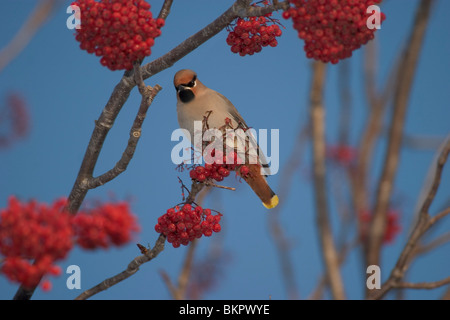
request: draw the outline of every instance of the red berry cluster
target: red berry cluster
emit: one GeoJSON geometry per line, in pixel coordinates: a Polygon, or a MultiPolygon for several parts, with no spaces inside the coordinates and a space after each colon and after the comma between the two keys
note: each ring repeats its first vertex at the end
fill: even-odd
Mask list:
{"type": "Polygon", "coordinates": [[[7,97],[5,105],[0,111],[3,116],[0,116],[0,126],[2,129],[0,132],[0,148],[5,148],[12,145],[16,141],[25,137],[28,133],[30,125],[29,112],[26,102],[23,96],[17,93],[10,93],[7,97]]]}
{"type": "MultiPolygon", "coordinates": [[[[127,203],[107,203],[99,206],[89,211],[81,211],[74,217],[66,211],[67,199],[56,200],[51,206],[33,201],[24,204],[14,197],[10,197],[7,208],[0,210],[0,252],[4,259],[0,271],[12,281],[18,282],[29,288],[35,287],[39,282],[41,278],[48,274],[56,276],[60,274],[60,269],[54,263],[59,260],[64,259],[73,247],[74,242],[87,250],[100,247],[104,248],[112,245],[121,245],[131,240],[131,233],[139,230],[134,217],[131,213],[127,203]]],[[[49,290],[51,286],[46,279],[42,284],[44,290],[49,290]]]]}
{"type": "Polygon", "coordinates": [[[102,0],[98,2],[93,0],[77,0],[71,4],[79,7],[81,14],[81,28],[76,30],[76,40],[80,42],[80,48],[96,55],[102,57],[100,61],[103,66],[107,66],[111,70],[132,69],[134,61],[141,60],[145,57],[151,55],[151,48],[154,44],[154,39],[161,35],[161,28],[165,23],[164,19],[154,19],[150,11],[150,4],[143,0],[102,0]]]}
{"type": "Polygon", "coordinates": [[[282,32],[280,28],[277,24],[269,24],[276,20],[269,19],[271,12],[268,15],[259,17],[251,17],[247,20],[242,18],[238,18],[236,24],[232,30],[230,31],[226,40],[227,44],[231,46],[231,51],[234,53],[239,53],[239,56],[252,55],[261,51],[263,47],[270,46],[275,48],[278,44],[276,37],[281,36],[282,32]]]}
{"type": "Polygon", "coordinates": [[[225,155],[219,151],[214,150],[211,154],[211,158],[206,159],[207,163],[203,166],[196,166],[190,170],[190,177],[195,180],[199,182],[203,182],[209,179],[215,180],[219,182],[223,180],[224,178],[229,176],[230,172],[239,169],[241,176],[245,177],[249,174],[249,170],[247,166],[242,164],[243,162],[236,152],[232,151],[225,155]]]}
{"type": "MultiPolygon", "coordinates": [[[[58,276],[61,274],[61,270],[59,266],[55,265],[50,257],[46,255],[42,258],[32,263],[20,257],[7,257],[3,262],[1,272],[7,276],[9,280],[20,283],[27,288],[31,288],[35,287],[43,276],[49,274],[53,276],[58,276]]],[[[42,282],[42,289],[47,292],[51,287],[50,281],[46,280],[42,282]]]]}
{"type": "Polygon", "coordinates": [[[334,146],[328,146],[327,149],[327,157],[331,159],[334,162],[342,166],[351,166],[354,162],[357,156],[357,150],[354,148],[348,145],[342,144],[334,146]]]}
{"type": "Polygon", "coordinates": [[[135,216],[131,213],[128,202],[121,202],[116,204],[107,203],[103,205],[87,211],[80,212],[73,218],[73,224],[76,236],[75,240],[78,245],[85,249],[107,248],[113,245],[119,246],[129,242],[132,238],[132,233],[139,231],[135,216]]]}
{"type": "MultiPolygon", "coordinates": [[[[398,211],[394,209],[389,209],[387,215],[387,220],[385,229],[385,233],[383,239],[383,243],[388,244],[392,243],[401,230],[401,226],[399,222],[400,218],[400,215],[398,211]]],[[[371,213],[367,210],[360,213],[359,218],[362,224],[362,232],[361,236],[363,237],[363,242],[367,237],[369,227],[369,223],[371,222],[372,217],[371,213]]]]}
{"type": "Polygon", "coordinates": [[[5,257],[0,271],[7,276],[10,280],[22,283],[26,287],[35,287],[43,276],[48,273],[54,275],[58,273],[58,267],[53,264],[56,260],[64,259],[73,246],[72,240],[73,232],[71,224],[71,217],[64,209],[67,200],[58,200],[51,206],[33,201],[26,203],[22,203],[14,197],[10,197],[8,207],[0,211],[0,253],[5,257]],[[29,263],[32,259],[35,263],[29,263]]]}
{"type": "Polygon", "coordinates": [[[172,244],[175,249],[181,245],[188,245],[189,242],[204,235],[207,236],[211,236],[213,232],[219,232],[221,229],[220,222],[222,214],[218,213],[214,216],[210,209],[204,209],[200,206],[193,207],[191,204],[185,204],[181,207],[169,208],[165,214],[158,218],[158,222],[155,226],[156,232],[161,233],[167,236],[167,241],[172,244]]]}
{"type": "MultiPolygon", "coordinates": [[[[381,0],[288,0],[294,6],[283,12],[284,19],[292,18],[293,22],[293,26],[298,32],[299,38],[304,40],[305,44],[304,48],[308,58],[313,58],[326,63],[330,62],[336,64],[341,60],[352,56],[352,52],[374,38],[375,29],[369,29],[367,26],[367,20],[370,15],[366,12],[368,7],[381,2],[381,0]]],[[[381,20],[385,20],[385,15],[381,13],[381,20]]]]}

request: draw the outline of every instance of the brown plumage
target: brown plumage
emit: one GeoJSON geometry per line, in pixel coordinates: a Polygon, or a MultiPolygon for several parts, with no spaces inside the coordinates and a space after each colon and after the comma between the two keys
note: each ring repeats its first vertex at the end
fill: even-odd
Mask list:
{"type": "MultiPolygon", "coordinates": [[[[194,135],[194,121],[202,121],[205,115],[209,114],[207,123],[210,128],[219,128],[223,126],[226,118],[232,120],[230,124],[233,128],[242,127],[244,130],[249,128],[233,104],[223,95],[207,87],[197,78],[197,74],[193,70],[184,69],[177,72],[174,77],[174,83],[177,93],[177,108],[178,120],[180,127],[189,131],[192,142],[194,135]]],[[[247,164],[250,172],[244,179],[250,186],[263,203],[264,206],[269,209],[275,207],[278,203],[278,198],[269,186],[264,175],[261,172],[261,167],[265,165],[265,161],[261,161],[264,157],[257,147],[259,153],[258,164],[247,164]]]]}

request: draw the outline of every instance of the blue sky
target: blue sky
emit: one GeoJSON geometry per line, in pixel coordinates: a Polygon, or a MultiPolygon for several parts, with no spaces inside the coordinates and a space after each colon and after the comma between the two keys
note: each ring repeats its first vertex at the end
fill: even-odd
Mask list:
{"type": "MultiPolygon", "coordinates": [[[[170,159],[171,148],[177,143],[170,140],[172,131],[177,128],[175,92],[172,85],[173,74],[181,68],[195,69],[203,83],[227,96],[235,105],[248,124],[255,128],[280,130],[280,172],[268,180],[275,192],[283,182],[280,177],[294,147],[299,128],[308,122],[308,94],[311,76],[311,61],[306,58],[299,40],[289,21],[281,21],[286,28],[276,48],[267,47],[253,56],[242,57],[232,53],[225,41],[228,32],[223,31],[168,69],[147,80],[148,85],[160,84],[163,88],[150,108],[135,155],[127,171],[113,181],[88,193],[87,199],[109,200],[112,193],[118,199],[133,199],[132,206],[142,228],[135,242],[153,245],[157,237],[154,227],[158,217],[182,199],[177,176],[188,184],[188,173],[178,173],[170,159]]],[[[94,125],[122,72],[113,72],[100,65],[98,58],[80,50],[71,30],[66,29],[68,1],[56,9],[50,20],[43,26],[25,49],[0,74],[0,102],[12,91],[20,92],[26,99],[31,113],[30,136],[9,149],[0,151],[0,208],[5,206],[9,195],[46,202],[69,195],[94,125]]],[[[224,213],[222,231],[209,238],[201,238],[195,258],[207,259],[211,244],[220,243],[229,256],[215,287],[205,295],[205,299],[286,299],[279,260],[268,226],[268,212],[248,186],[229,178],[226,184],[235,187],[238,191],[214,190],[204,205],[224,213]]],[[[450,10],[450,1],[439,0],[436,6],[428,29],[411,96],[405,130],[406,134],[442,138],[449,134],[450,102],[450,46],[447,14],[450,10]]],[[[310,147],[307,143],[298,170],[292,173],[293,183],[288,197],[279,199],[283,204],[280,220],[292,247],[290,253],[301,298],[306,298],[314,289],[323,271],[315,222],[314,199],[309,170],[311,162],[310,147]]],[[[403,233],[383,251],[382,279],[386,279],[404,244],[422,186],[434,155],[434,150],[403,148],[393,196],[400,203],[403,233]]],[[[175,282],[188,249],[167,247],[154,261],[142,266],[139,272],[127,280],[98,295],[94,299],[170,299],[169,293],[158,271],[164,270],[175,282]]],[[[147,62],[162,55],[205,26],[228,8],[233,1],[191,1],[176,1],[147,62]]],[[[407,39],[418,0],[389,0],[382,8],[388,17],[377,35],[379,59],[378,66],[378,83],[381,88],[398,52],[407,39]]],[[[135,243],[118,249],[90,252],[76,249],[60,264],[64,271],[72,263],[80,266],[82,273],[82,289],[87,289],[125,269],[128,263],[139,254],[135,243]]],[[[127,143],[128,133],[140,101],[138,92],[134,89],[105,142],[95,173],[100,174],[112,167],[120,157],[127,143]]],[[[363,51],[358,50],[350,60],[352,100],[350,142],[357,145],[368,109],[362,81],[363,51]]],[[[445,245],[413,263],[407,276],[411,282],[435,281],[447,277],[450,264],[449,246],[445,245]]],[[[8,43],[35,6],[35,0],[16,1],[8,0],[3,3],[0,17],[3,22],[0,37],[0,48],[8,43]]],[[[326,87],[326,118],[327,142],[336,144],[340,108],[339,101],[338,66],[329,66],[326,87]]],[[[366,276],[361,267],[359,251],[354,251],[342,267],[346,293],[350,299],[361,299],[366,276]]],[[[52,278],[53,290],[47,293],[37,290],[34,299],[74,299],[81,291],[66,289],[66,274],[58,278],[52,278]]],[[[432,211],[438,211],[450,194],[450,169],[446,168],[432,211]]],[[[385,146],[384,140],[377,145],[371,186],[375,189],[385,146]]],[[[406,298],[435,299],[443,293],[442,288],[431,291],[408,291],[406,298]]],[[[11,299],[17,286],[0,277],[0,299],[11,299]]],[[[328,182],[330,191],[339,182],[339,173],[329,170],[328,182]]],[[[330,213],[336,233],[338,229],[336,207],[330,213]]],[[[163,0],[149,1],[156,15],[163,0]]],[[[450,228],[447,220],[436,231],[436,236],[450,228]]]]}

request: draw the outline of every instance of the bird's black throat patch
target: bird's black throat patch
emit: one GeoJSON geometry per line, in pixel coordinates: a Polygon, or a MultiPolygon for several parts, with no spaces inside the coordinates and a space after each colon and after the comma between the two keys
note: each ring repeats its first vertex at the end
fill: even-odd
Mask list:
{"type": "Polygon", "coordinates": [[[187,103],[193,100],[194,98],[195,97],[193,92],[191,91],[193,90],[185,89],[187,90],[182,90],[179,92],[179,96],[180,100],[184,103],[187,103]]]}

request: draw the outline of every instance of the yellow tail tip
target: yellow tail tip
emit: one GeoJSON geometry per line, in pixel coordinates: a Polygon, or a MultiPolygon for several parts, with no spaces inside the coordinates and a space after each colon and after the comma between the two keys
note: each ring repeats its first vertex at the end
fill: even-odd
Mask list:
{"type": "Polygon", "coordinates": [[[271,199],[269,203],[264,203],[263,201],[263,205],[268,209],[271,209],[276,207],[278,205],[279,201],[279,199],[277,195],[274,195],[271,199]]]}

